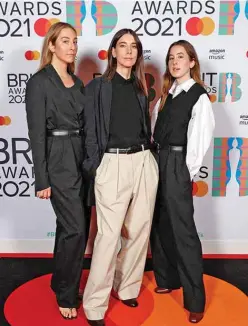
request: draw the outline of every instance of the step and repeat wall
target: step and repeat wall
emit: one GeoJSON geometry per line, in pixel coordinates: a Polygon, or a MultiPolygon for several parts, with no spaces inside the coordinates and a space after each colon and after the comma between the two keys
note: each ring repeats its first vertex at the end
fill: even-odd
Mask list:
{"type": "MultiPolygon", "coordinates": [[[[25,90],[27,81],[38,69],[42,41],[49,27],[57,21],[64,21],[73,25],[77,30],[79,47],[76,64],[76,73],[86,85],[93,78],[99,77],[106,67],[107,49],[111,39],[117,30],[126,27],[131,28],[137,32],[143,44],[146,73],[151,111],[160,95],[161,80],[165,67],[165,58],[169,44],[180,39],[186,39],[194,45],[199,55],[202,75],[212,102],[216,123],[213,141],[198,174],[194,179],[193,190],[195,206],[195,220],[205,254],[248,254],[248,86],[248,1],[135,1],[131,0],[93,1],[0,1],[0,253],[52,253],[55,234],[55,216],[48,201],[34,198],[34,172],[26,121],[25,104],[25,90]]],[[[95,215],[93,209],[91,235],[86,253],[90,253],[95,233],[95,215]]]]}

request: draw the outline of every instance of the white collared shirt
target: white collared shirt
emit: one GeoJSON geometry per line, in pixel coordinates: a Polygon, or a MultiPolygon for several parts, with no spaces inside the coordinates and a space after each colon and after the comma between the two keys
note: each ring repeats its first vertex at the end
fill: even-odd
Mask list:
{"type": "MultiPolygon", "coordinates": [[[[186,163],[190,173],[191,179],[197,174],[202,164],[205,155],[210,145],[213,134],[215,123],[214,116],[211,103],[207,95],[208,94],[202,94],[199,98],[195,105],[193,106],[191,118],[189,122],[187,134],[187,144],[186,163]]],[[[192,78],[180,84],[175,81],[169,91],[170,94],[172,94],[173,98],[180,94],[183,90],[186,92],[196,83],[192,78]]],[[[157,118],[161,99],[159,99],[155,106],[151,116],[151,120],[152,134],[154,131],[155,125],[157,118]]]]}

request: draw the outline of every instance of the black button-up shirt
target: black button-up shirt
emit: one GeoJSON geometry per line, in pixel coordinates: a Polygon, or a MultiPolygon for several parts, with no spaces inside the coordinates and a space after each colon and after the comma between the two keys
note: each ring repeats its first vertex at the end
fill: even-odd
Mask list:
{"type": "Polygon", "coordinates": [[[112,80],[112,97],[111,112],[110,121],[109,138],[107,148],[125,148],[136,145],[143,144],[147,143],[146,137],[143,128],[142,113],[141,109],[135,90],[134,86],[135,80],[133,76],[129,79],[124,79],[121,75],[116,72],[112,80]]]}

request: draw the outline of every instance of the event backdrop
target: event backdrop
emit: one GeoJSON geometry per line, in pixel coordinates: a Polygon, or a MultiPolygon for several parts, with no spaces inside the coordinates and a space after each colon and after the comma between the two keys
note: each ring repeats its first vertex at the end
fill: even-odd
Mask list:
{"type": "MultiPolygon", "coordinates": [[[[202,75],[212,102],[216,123],[213,142],[195,179],[193,190],[195,206],[195,218],[204,253],[215,254],[248,254],[248,61],[248,1],[134,1],[130,0],[90,1],[0,1],[0,238],[0,253],[52,253],[55,231],[55,217],[49,202],[40,200],[34,197],[34,179],[32,158],[27,129],[25,107],[25,90],[27,81],[38,68],[42,41],[50,25],[58,21],[67,21],[77,29],[79,48],[76,73],[85,84],[102,73],[106,66],[106,51],[112,37],[117,30],[126,27],[134,29],[140,37],[143,44],[151,111],[160,94],[161,80],[164,69],[165,56],[170,43],[180,39],[185,39],[193,43],[199,55],[202,75]]],[[[94,224],[87,252],[90,253],[95,230],[94,224]]]]}

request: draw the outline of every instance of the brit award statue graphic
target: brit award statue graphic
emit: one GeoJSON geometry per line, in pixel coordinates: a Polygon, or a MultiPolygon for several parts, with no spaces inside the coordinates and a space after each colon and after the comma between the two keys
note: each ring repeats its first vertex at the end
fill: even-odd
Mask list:
{"type": "Polygon", "coordinates": [[[230,73],[229,72],[226,80],[226,90],[225,103],[231,103],[232,101],[232,96],[231,91],[233,79],[232,78],[232,74],[230,73]]]}
{"type": "Polygon", "coordinates": [[[238,142],[236,138],[234,138],[231,144],[231,148],[228,152],[228,160],[227,162],[228,166],[227,173],[226,171],[229,180],[226,186],[226,196],[238,197],[239,195],[240,186],[240,182],[237,177],[238,177],[238,169],[241,155],[241,151],[238,147],[238,142]]]}
{"type": "Polygon", "coordinates": [[[87,35],[87,38],[91,39],[95,36],[100,36],[105,35],[113,31],[116,26],[118,19],[118,15],[116,7],[110,2],[104,0],[100,1],[92,0],[83,1],[67,0],[66,2],[66,6],[67,22],[74,26],[77,31],[77,36],[87,35]]]}
{"type": "Polygon", "coordinates": [[[234,21],[235,21],[234,25],[234,29],[235,35],[239,34],[242,35],[247,28],[248,10],[248,1],[246,1],[240,0],[242,1],[237,1],[237,2],[234,7],[237,14],[235,17],[234,21]]]}

